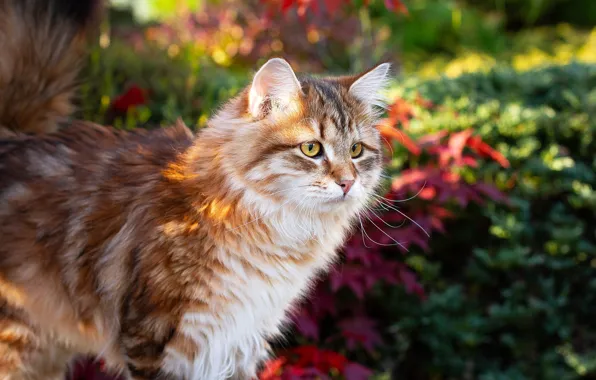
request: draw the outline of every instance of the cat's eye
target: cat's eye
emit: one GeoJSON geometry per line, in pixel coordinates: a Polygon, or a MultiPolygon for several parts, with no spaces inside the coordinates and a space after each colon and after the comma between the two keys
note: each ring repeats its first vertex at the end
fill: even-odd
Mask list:
{"type": "Polygon", "coordinates": [[[322,153],[322,147],[320,143],[318,142],[305,142],[307,143],[302,143],[300,146],[302,153],[309,157],[316,157],[322,153]]]}
{"type": "Polygon", "coordinates": [[[356,143],[352,145],[350,152],[352,158],[356,158],[360,157],[363,151],[363,148],[361,143],[356,143]]]}

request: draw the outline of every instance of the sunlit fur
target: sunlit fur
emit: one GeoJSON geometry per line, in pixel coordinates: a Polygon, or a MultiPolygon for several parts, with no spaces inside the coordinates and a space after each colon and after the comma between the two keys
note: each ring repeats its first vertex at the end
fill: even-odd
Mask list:
{"type": "MultiPolygon", "coordinates": [[[[326,79],[298,78],[286,62],[275,58],[264,65],[251,85],[223,106],[196,136],[180,122],[170,128],[126,132],[83,122],[73,122],[56,132],[33,136],[17,135],[0,141],[0,379],[58,379],[74,354],[87,353],[104,357],[109,367],[133,379],[173,378],[194,380],[249,379],[255,376],[259,363],[269,355],[267,341],[277,339],[297,300],[306,295],[313,280],[333,264],[337,252],[379,181],[381,166],[380,138],[375,126],[379,92],[386,82],[387,64],[360,75],[326,79]],[[320,141],[325,154],[311,159],[300,151],[301,142],[320,141]],[[362,156],[352,160],[349,149],[358,141],[365,147],[362,156]],[[337,182],[344,180],[355,181],[346,196],[337,182]]],[[[59,128],[46,118],[43,125],[26,130],[53,131],[59,128]]]]}

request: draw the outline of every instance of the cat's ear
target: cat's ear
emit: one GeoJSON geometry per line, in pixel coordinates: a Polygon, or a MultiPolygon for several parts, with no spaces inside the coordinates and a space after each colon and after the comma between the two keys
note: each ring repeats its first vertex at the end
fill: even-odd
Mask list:
{"type": "Polygon", "coordinates": [[[255,118],[262,114],[265,102],[270,102],[269,106],[274,107],[285,107],[289,105],[301,91],[301,86],[293,70],[287,61],[279,58],[273,58],[266,62],[255,75],[250,88],[248,105],[250,112],[255,118]]]}
{"type": "Polygon", "coordinates": [[[388,75],[391,67],[389,63],[383,63],[361,75],[350,85],[349,92],[358,99],[369,106],[376,106],[384,108],[386,105],[382,92],[389,83],[389,79],[388,75]]]}

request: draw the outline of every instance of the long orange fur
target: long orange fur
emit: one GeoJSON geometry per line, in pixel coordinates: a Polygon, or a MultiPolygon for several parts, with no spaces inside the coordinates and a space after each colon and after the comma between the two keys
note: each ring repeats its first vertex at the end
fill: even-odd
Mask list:
{"type": "Polygon", "coordinates": [[[68,8],[77,0],[0,0],[0,46],[11,46],[12,55],[0,57],[0,127],[9,136],[0,141],[0,379],[62,379],[68,362],[78,353],[104,357],[109,367],[133,379],[254,379],[259,365],[269,354],[267,342],[278,337],[289,311],[307,293],[310,283],[333,263],[336,253],[379,182],[381,167],[381,146],[375,124],[380,90],[386,84],[387,64],[358,75],[332,78],[296,77],[289,65],[279,58],[268,61],[255,75],[253,83],[212,117],[207,127],[195,135],[181,122],[168,128],[125,132],[82,121],[64,122],[72,108],[70,101],[84,34],[97,12],[94,3],[77,13],[68,8]],[[315,157],[305,155],[302,143],[320,143],[321,153],[315,157]],[[12,29],[33,38],[9,37],[12,29]],[[20,23],[36,17],[38,28],[20,23]],[[362,155],[353,155],[355,144],[361,144],[362,155]],[[15,81],[27,81],[26,86],[14,87],[15,81]]]}

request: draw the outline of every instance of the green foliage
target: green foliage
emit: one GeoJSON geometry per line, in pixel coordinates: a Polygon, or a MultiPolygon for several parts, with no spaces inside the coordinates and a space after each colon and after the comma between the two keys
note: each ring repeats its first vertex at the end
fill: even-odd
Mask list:
{"type": "Polygon", "coordinates": [[[123,93],[129,86],[134,84],[148,91],[148,102],[145,106],[136,108],[134,113],[118,117],[113,121],[116,126],[137,126],[147,124],[172,124],[179,116],[191,127],[202,126],[213,111],[224,100],[236,94],[249,80],[245,71],[238,73],[229,68],[222,68],[215,65],[211,59],[194,50],[192,46],[185,46],[166,49],[147,43],[137,48],[116,38],[107,48],[95,47],[84,70],[81,90],[82,100],[79,117],[103,123],[111,122],[109,108],[115,97],[123,93]]]}
{"type": "Polygon", "coordinates": [[[110,0],[110,4],[118,8],[123,9],[130,8],[137,22],[160,21],[175,16],[177,11],[182,9],[187,10],[194,11],[200,8],[204,1],[200,0],[144,0],[140,1],[136,0],[110,0]]]}
{"type": "Polygon", "coordinates": [[[384,299],[391,304],[386,311],[397,317],[394,329],[396,340],[393,356],[399,358],[396,372],[402,379],[431,379],[463,378],[489,380],[534,379],[578,379],[596,377],[596,328],[593,323],[596,312],[596,164],[596,66],[573,64],[520,73],[503,67],[486,73],[425,82],[414,78],[407,79],[396,90],[397,94],[413,100],[417,93],[439,105],[432,110],[417,108],[407,133],[423,135],[444,130],[457,131],[473,127],[487,143],[501,152],[511,163],[511,168],[505,170],[492,163],[462,173],[469,181],[482,180],[494,183],[512,197],[510,206],[489,203],[482,207],[469,207],[454,220],[443,237],[433,238],[431,254],[416,265],[430,298],[424,302],[405,295],[402,290],[392,289],[384,299]]]}
{"type": "Polygon", "coordinates": [[[466,0],[465,3],[478,7],[485,11],[492,12],[501,12],[507,15],[507,20],[510,27],[515,28],[522,26],[541,24],[552,24],[562,22],[569,22],[577,25],[586,26],[593,26],[596,22],[596,3],[591,0],[480,0],[466,0]]]}

